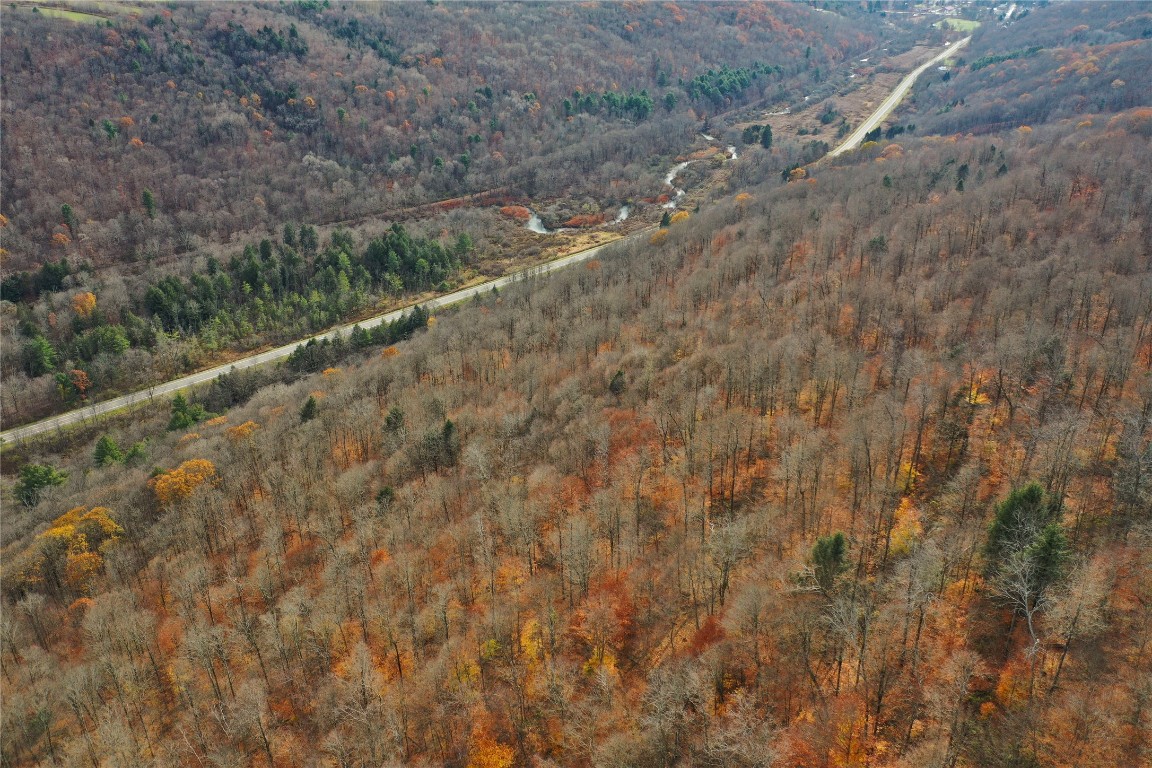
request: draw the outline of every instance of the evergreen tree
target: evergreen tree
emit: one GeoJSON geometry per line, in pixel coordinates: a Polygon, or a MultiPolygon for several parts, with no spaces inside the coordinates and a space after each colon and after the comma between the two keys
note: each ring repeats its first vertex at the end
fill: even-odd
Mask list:
{"type": "Polygon", "coordinates": [[[395,494],[394,488],[389,485],[381,489],[376,495],[377,509],[379,514],[384,514],[389,510],[394,500],[395,494]]]}
{"type": "Polygon", "coordinates": [[[1047,498],[1041,486],[1036,482],[1023,487],[1014,489],[1004,501],[997,506],[994,520],[989,529],[988,538],[984,550],[988,572],[990,576],[1012,552],[1025,549],[1033,543],[1044,528],[1054,521],[1060,510],[1059,501],[1047,498]]]}
{"type": "Polygon", "coordinates": [[[989,537],[985,546],[986,572],[990,589],[995,596],[1013,609],[1014,613],[1024,618],[1035,649],[1039,641],[1034,619],[1036,614],[1050,606],[1052,588],[1064,578],[1069,556],[1069,547],[1065,532],[1059,522],[1060,500],[1048,497],[1038,483],[1032,483],[1024,487],[1013,490],[1005,501],[997,506],[995,519],[989,529],[989,537]]]}
{"type": "Polygon", "coordinates": [[[97,442],[94,452],[94,460],[97,465],[102,467],[115,463],[122,463],[125,459],[124,455],[115,441],[110,435],[103,435],[97,442]]]}
{"type": "Polygon", "coordinates": [[[318,405],[315,397],[310,395],[300,413],[301,422],[306,422],[315,418],[318,412],[318,405]]]}
{"type": "Polygon", "coordinates": [[[389,411],[385,419],[384,427],[387,432],[393,434],[399,433],[404,427],[405,416],[403,412],[400,408],[393,406],[389,411]]]}
{"type": "Polygon", "coordinates": [[[208,417],[204,407],[198,404],[189,404],[183,394],[177,394],[172,403],[171,417],[168,426],[168,431],[176,431],[186,429],[208,417]]]}
{"type": "Polygon", "coordinates": [[[1052,586],[1060,582],[1066,573],[1069,550],[1068,541],[1062,525],[1052,522],[1044,528],[1025,551],[1025,555],[1031,563],[1031,588],[1037,595],[1043,595],[1052,586]]]}
{"type": "Polygon", "coordinates": [[[446,420],[441,432],[441,461],[443,466],[448,467],[452,467],[456,465],[459,458],[461,447],[458,431],[452,421],[446,420]]]}
{"type": "Polygon", "coordinates": [[[146,458],[147,454],[147,440],[142,440],[133,444],[124,457],[124,463],[131,465],[138,464],[146,458]]]}
{"type": "Polygon", "coordinates": [[[610,393],[618,398],[626,390],[626,381],[625,376],[622,370],[618,370],[611,379],[609,386],[610,393]]]}
{"type": "Polygon", "coordinates": [[[58,357],[56,350],[43,336],[36,336],[25,343],[23,350],[24,366],[29,376],[36,377],[52,371],[55,367],[58,357]]]}
{"type": "Polygon", "coordinates": [[[773,139],[772,130],[770,125],[764,125],[761,129],[759,138],[761,146],[765,149],[770,149],[772,145],[773,139]]]}
{"type": "Polygon", "coordinates": [[[61,215],[65,224],[69,231],[69,236],[75,239],[75,217],[73,209],[69,204],[66,203],[61,205],[61,215]]]}
{"type": "Polygon", "coordinates": [[[351,344],[355,349],[360,350],[364,349],[372,344],[372,337],[371,332],[356,324],[351,331],[349,339],[351,344]]]}
{"type": "Polygon", "coordinates": [[[14,488],[14,492],[17,498],[27,507],[33,507],[39,502],[44,490],[50,487],[62,485],[68,479],[68,474],[57,470],[49,465],[27,464],[21,469],[19,479],[14,488]]]}
{"type": "Polygon", "coordinates": [[[838,532],[828,536],[820,537],[813,548],[812,555],[814,567],[814,576],[820,591],[826,595],[830,594],[838,577],[846,567],[845,562],[847,551],[847,542],[843,533],[838,532]]]}
{"type": "Polygon", "coordinates": [[[318,246],[318,236],[315,228],[310,225],[303,225],[299,230],[298,237],[301,250],[308,256],[315,256],[318,246]]]}

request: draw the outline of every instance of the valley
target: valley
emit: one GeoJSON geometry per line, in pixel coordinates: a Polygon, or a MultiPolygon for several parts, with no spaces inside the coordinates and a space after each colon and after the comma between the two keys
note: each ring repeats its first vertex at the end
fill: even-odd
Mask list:
{"type": "MultiPolygon", "coordinates": [[[[406,310],[399,309],[378,315],[364,317],[335,329],[300,341],[245,356],[178,378],[152,385],[146,390],[118,397],[27,426],[10,429],[0,433],[0,445],[52,431],[80,422],[88,423],[102,414],[114,412],[205,383],[225,374],[286,359],[299,345],[312,340],[321,341],[349,337],[354,328],[368,329],[399,320],[406,310]]],[[[561,246],[545,251],[545,260],[539,266],[523,268],[503,277],[468,286],[456,291],[414,302],[429,311],[463,301],[487,291],[498,290],[524,274],[539,275],[593,258],[606,244],[614,241],[619,235],[594,231],[577,238],[572,237],[572,229],[549,230],[544,227],[538,215],[533,212],[525,227],[530,232],[541,235],[568,235],[561,246]],[[590,240],[596,245],[581,247],[590,240]],[[568,255],[550,256],[567,251],[568,255]]],[[[863,136],[888,116],[922,71],[967,42],[969,38],[965,38],[911,72],[861,126],[826,156],[833,157],[858,146],[863,136]]],[[[674,210],[686,192],[674,186],[675,179],[692,161],[685,161],[673,166],[663,180],[675,193],[661,208],[674,210]]],[[[714,175],[692,197],[698,201],[706,196],[710,186],[716,186],[723,180],[714,175]]],[[[631,206],[625,205],[610,224],[614,227],[627,221],[631,206]]],[[[644,236],[654,225],[650,225],[629,236],[644,236]]],[[[735,147],[728,147],[729,161],[736,159],[735,147]]],[[[703,136],[705,140],[715,141],[711,137],[703,136]]],[[[466,205],[472,201],[459,201],[466,205]]]]}
{"type": "Polygon", "coordinates": [[[1139,84],[1152,56],[1152,4],[683,3],[347,4],[308,0],[281,4],[101,4],[102,25],[3,7],[0,417],[0,761],[5,766],[637,766],[988,768],[1142,765],[1152,760],[1152,621],[1152,184],[1152,107],[1139,84]]]}

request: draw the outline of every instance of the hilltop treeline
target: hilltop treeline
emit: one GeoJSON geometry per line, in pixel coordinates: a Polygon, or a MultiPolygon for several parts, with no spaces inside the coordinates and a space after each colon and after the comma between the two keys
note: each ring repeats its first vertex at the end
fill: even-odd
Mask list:
{"type": "Polygon", "coordinates": [[[186,434],[166,432],[167,412],[144,417],[108,436],[125,447],[148,438],[145,458],[119,464],[107,443],[61,457],[39,456],[19,485],[39,501],[6,521],[3,580],[4,754],[5,763],[444,765],[1010,766],[1139,765],[1150,760],[1148,598],[1152,593],[1152,282],[1149,178],[1130,171],[1152,162],[1137,112],[1120,113],[1109,126],[1043,125],[1028,133],[872,147],[783,185],[774,169],[710,208],[671,224],[659,236],[544,280],[524,281],[433,319],[409,341],[289,385],[278,385],[186,434]]]}
{"type": "Polygon", "coordinates": [[[773,95],[799,93],[831,67],[879,42],[881,19],[846,7],[836,14],[774,3],[704,4],[385,4],[294,2],[283,4],[188,3],[148,10],[114,5],[94,10],[106,18],[79,23],[19,8],[5,12],[2,135],[7,170],[2,181],[8,270],[30,270],[63,256],[103,264],[191,251],[204,242],[226,241],[236,233],[278,228],[284,220],[329,223],[506,186],[527,197],[588,196],[612,203],[661,191],[661,173],[651,158],[681,152],[705,116],[773,95]]]}

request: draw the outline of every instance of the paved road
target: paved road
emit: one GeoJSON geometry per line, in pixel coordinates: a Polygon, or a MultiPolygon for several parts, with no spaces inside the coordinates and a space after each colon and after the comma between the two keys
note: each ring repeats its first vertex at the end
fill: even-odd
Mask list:
{"type": "MultiPolygon", "coordinates": [[[[106,413],[167,396],[184,389],[209,382],[224,374],[265,364],[286,358],[299,346],[314,338],[319,341],[340,336],[347,337],[355,325],[368,329],[396,320],[412,308],[408,307],[354,323],[345,324],[332,330],[226,364],[195,373],[134,393],[98,403],[35,423],[0,432],[0,445],[7,445],[22,439],[83,422],[106,413]]],[[[529,276],[546,274],[593,258],[604,248],[615,243],[607,243],[496,279],[422,302],[421,306],[432,310],[469,299],[478,294],[501,288],[529,276]]],[[[648,233],[651,228],[647,228],[626,238],[634,238],[648,233]]]]}
{"type": "Polygon", "coordinates": [[[907,75],[877,109],[840,145],[824,156],[830,158],[855,148],[862,142],[865,135],[876,128],[895,108],[905,96],[918,77],[931,66],[952,55],[971,40],[970,36],[945,47],[945,50],[907,75]]]}

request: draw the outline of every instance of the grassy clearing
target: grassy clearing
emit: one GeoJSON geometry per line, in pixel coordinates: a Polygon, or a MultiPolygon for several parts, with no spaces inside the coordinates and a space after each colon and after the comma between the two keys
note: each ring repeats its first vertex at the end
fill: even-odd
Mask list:
{"type": "Polygon", "coordinates": [[[952,29],[966,33],[971,32],[980,27],[980,22],[961,18],[947,18],[932,25],[938,28],[946,25],[952,29]]]}
{"type": "Polygon", "coordinates": [[[105,21],[105,17],[87,13],[59,8],[28,5],[19,5],[15,8],[27,12],[34,12],[46,17],[53,18],[57,18],[80,23],[90,23],[101,24],[105,21]]]}

